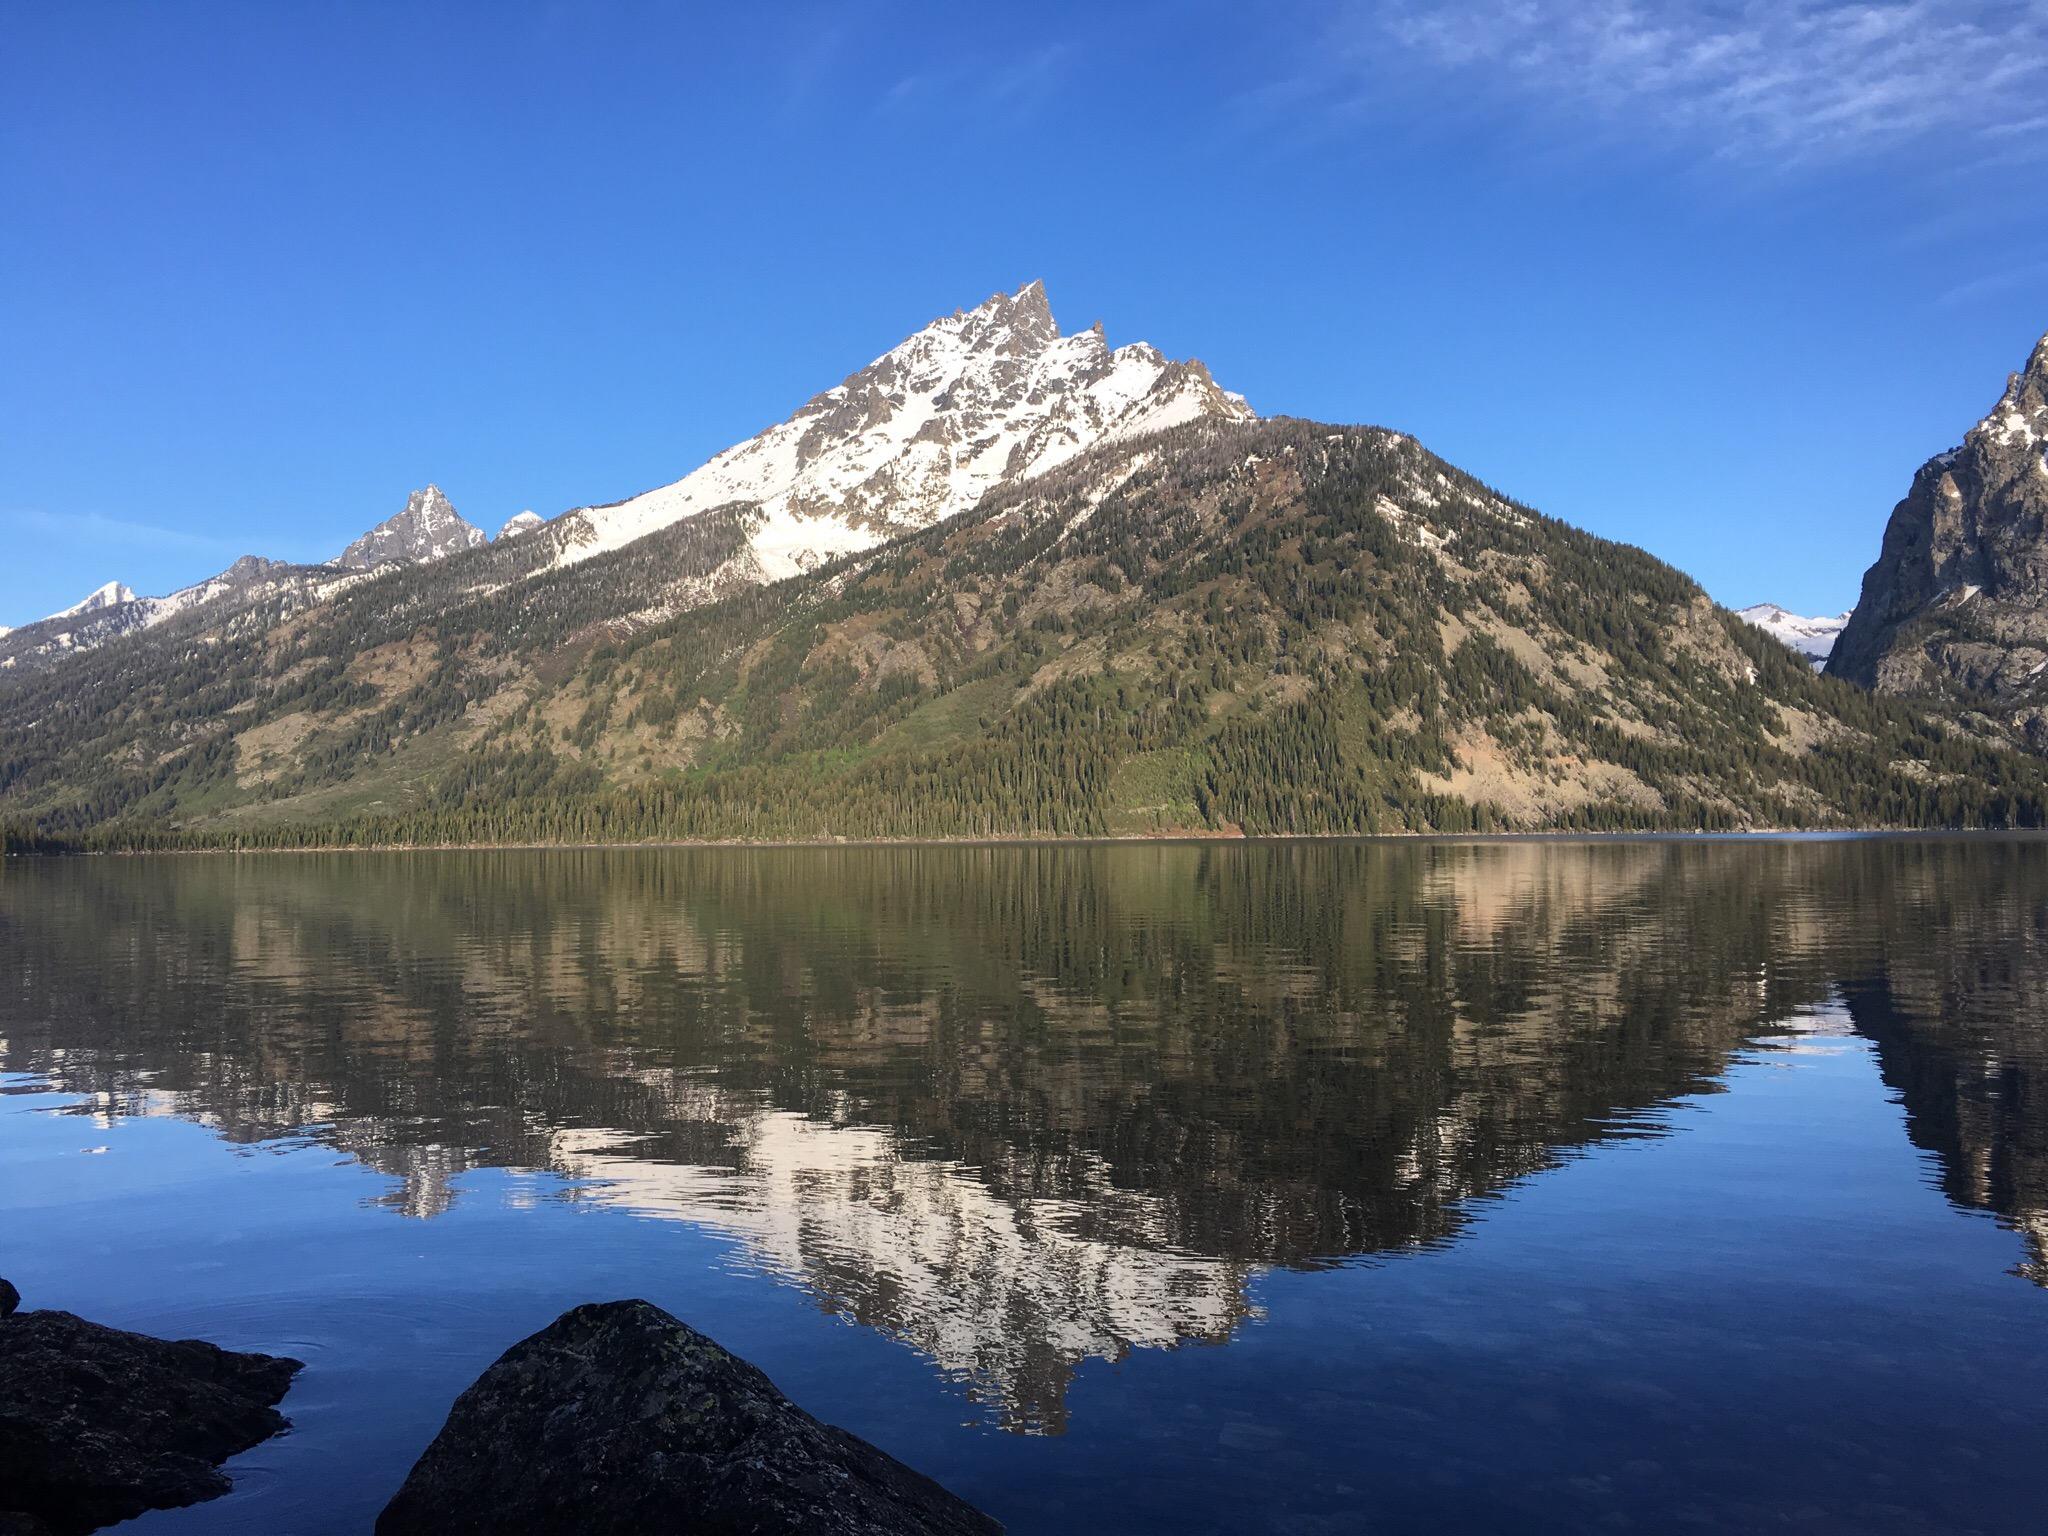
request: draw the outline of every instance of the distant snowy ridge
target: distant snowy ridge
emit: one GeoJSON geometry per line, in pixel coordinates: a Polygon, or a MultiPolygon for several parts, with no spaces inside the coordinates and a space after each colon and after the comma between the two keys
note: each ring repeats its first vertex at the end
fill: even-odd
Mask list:
{"type": "MultiPolygon", "coordinates": [[[[0,641],[9,641],[0,667],[10,667],[24,657],[88,649],[124,634],[154,627],[202,605],[232,598],[238,608],[267,598],[288,596],[301,602],[319,602],[384,569],[430,562],[489,542],[482,530],[462,519],[436,485],[411,493],[404,509],[355,540],[334,560],[322,565],[304,565],[246,555],[212,577],[163,596],[139,597],[132,588],[116,580],[105,584],[71,607],[16,629],[0,627],[0,641]]],[[[507,532],[538,525],[541,521],[528,511],[512,519],[507,532]]]]}
{"type": "Polygon", "coordinates": [[[1763,603],[1736,610],[1736,616],[1765,631],[1805,658],[1818,670],[1824,665],[1850,616],[1848,612],[1832,617],[1807,617],[1794,614],[1776,604],[1763,603]]]}
{"type": "Polygon", "coordinates": [[[328,567],[306,567],[247,555],[214,577],[162,597],[140,597],[123,583],[109,582],[72,609],[14,630],[0,630],[8,654],[0,655],[0,669],[11,668],[24,659],[92,648],[134,631],[152,628],[191,609],[231,595],[240,600],[239,606],[270,596],[294,591],[311,601],[322,600],[363,575],[328,567]]]}
{"type": "Polygon", "coordinates": [[[1203,417],[1249,421],[1255,415],[1241,397],[1222,390],[1198,361],[1174,362],[1143,342],[1110,349],[1099,327],[1062,337],[1040,283],[934,322],[779,424],[719,454],[684,479],[615,504],[578,508],[558,519],[562,565],[615,549],[693,515],[736,503],[751,504],[749,540],[753,579],[773,581],[966,510],[996,488],[1043,473],[1100,442],[1139,435],[1203,417]]]}
{"type": "MultiPolygon", "coordinates": [[[[117,581],[110,581],[95,589],[80,601],[21,627],[25,629],[61,624],[65,621],[86,621],[73,628],[84,628],[91,624],[93,617],[135,601],[135,594],[132,589],[117,581]]],[[[43,649],[69,649],[75,641],[71,628],[53,634],[43,649]]],[[[17,633],[16,629],[0,625],[0,640],[17,633]]]]}

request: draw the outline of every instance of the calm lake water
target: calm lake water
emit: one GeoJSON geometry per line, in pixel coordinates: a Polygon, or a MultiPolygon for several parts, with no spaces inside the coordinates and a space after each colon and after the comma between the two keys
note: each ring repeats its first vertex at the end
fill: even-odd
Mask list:
{"type": "Polygon", "coordinates": [[[803,1406],[880,1444],[1026,1533],[1077,1531],[2016,1531],[2048,1516],[2048,842],[1927,840],[1570,844],[1354,844],[516,853],[13,861],[0,870],[0,1262],[27,1299],[121,1325],[304,1357],[287,1436],[236,1460],[229,1499],[138,1521],[138,1532],[364,1533],[463,1387],[503,1349],[578,1301],[644,1295],[758,1363],[803,1406]]]}

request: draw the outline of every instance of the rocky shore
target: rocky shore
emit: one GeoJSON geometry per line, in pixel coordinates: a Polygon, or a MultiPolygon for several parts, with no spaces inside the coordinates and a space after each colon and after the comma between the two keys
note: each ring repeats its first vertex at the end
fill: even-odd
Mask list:
{"type": "MultiPolygon", "coordinates": [[[[376,1522],[376,1536],[645,1536],[682,1532],[725,1536],[1001,1536],[999,1523],[865,1441],[816,1419],[789,1401],[762,1372],[650,1303],[634,1300],[579,1306],[509,1350],[457,1399],[445,1424],[376,1522]]],[[[0,1279],[0,1536],[77,1536],[143,1513],[217,1497],[231,1486],[219,1464],[289,1427],[276,1408],[302,1364],[287,1358],[227,1351],[200,1340],[169,1341],[98,1325],[61,1311],[20,1311],[16,1288],[0,1279]]]]}
{"type": "Polygon", "coordinates": [[[19,1311],[19,1292],[0,1280],[0,1536],[75,1536],[152,1510],[196,1503],[229,1491],[220,1463],[289,1427],[276,1408],[302,1363],[288,1358],[228,1351],[201,1340],[169,1341],[99,1325],[62,1311],[19,1311]]]}

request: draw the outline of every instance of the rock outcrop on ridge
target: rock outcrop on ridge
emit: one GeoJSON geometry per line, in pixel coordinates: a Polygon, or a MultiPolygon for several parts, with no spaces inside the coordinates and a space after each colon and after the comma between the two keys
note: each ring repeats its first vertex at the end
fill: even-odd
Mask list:
{"type": "Polygon", "coordinates": [[[2038,750],[2048,749],[2048,337],[2043,337],[1989,414],[1955,447],[1928,460],[1890,516],[1879,557],[1866,574],[1858,603],[1827,664],[1831,674],[1883,692],[1974,712],[2038,750]]]}

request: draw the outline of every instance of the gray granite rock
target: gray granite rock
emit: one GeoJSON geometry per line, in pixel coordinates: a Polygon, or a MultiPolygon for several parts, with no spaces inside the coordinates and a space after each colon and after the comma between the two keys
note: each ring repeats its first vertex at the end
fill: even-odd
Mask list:
{"type": "Polygon", "coordinates": [[[1865,574],[1861,596],[1827,663],[1828,672],[1866,687],[1981,713],[1985,724],[2048,751],[2048,337],[2044,337],[1988,415],[1955,447],[1924,464],[1888,522],[1878,559],[1865,574]]]}

